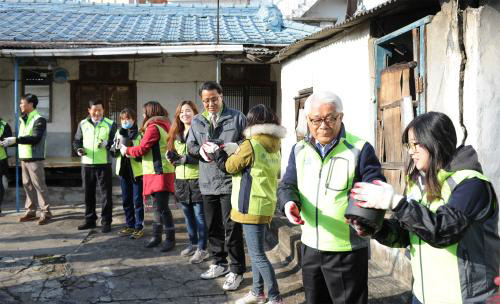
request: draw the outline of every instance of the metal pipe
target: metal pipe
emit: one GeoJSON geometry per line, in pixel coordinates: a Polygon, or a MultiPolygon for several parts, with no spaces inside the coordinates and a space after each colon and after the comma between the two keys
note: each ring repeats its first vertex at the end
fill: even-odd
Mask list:
{"type": "Polygon", "coordinates": [[[217,0],[217,21],[216,38],[216,45],[219,45],[220,39],[219,41],[220,27],[220,20],[219,22],[220,16],[220,0],[217,0]]]}
{"type": "Polygon", "coordinates": [[[125,55],[150,55],[173,54],[192,55],[207,54],[242,54],[244,49],[242,44],[231,44],[229,45],[193,45],[171,46],[154,46],[132,47],[120,47],[98,48],[64,49],[4,49],[0,50],[0,57],[71,57],[102,56],[125,55]]]}
{"type": "MultiPolygon", "coordinates": [[[[19,130],[19,107],[18,102],[19,98],[18,94],[19,68],[18,59],[14,57],[14,108],[15,118],[14,116],[15,124],[15,133],[17,137],[19,130]]],[[[20,204],[19,181],[19,155],[17,145],[15,149],[16,153],[16,175],[15,179],[16,185],[16,211],[20,213],[20,204]]]]}

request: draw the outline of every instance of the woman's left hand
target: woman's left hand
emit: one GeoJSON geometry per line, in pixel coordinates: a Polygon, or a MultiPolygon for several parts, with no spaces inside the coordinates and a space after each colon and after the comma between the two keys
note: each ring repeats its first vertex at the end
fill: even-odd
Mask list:
{"type": "Polygon", "coordinates": [[[229,156],[235,153],[239,146],[238,144],[233,142],[228,142],[230,143],[226,143],[223,145],[223,149],[229,156]]]}
{"type": "Polygon", "coordinates": [[[395,193],[393,188],[390,184],[377,180],[372,183],[368,183],[364,182],[356,183],[351,191],[351,197],[356,200],[359,201],[358,206],[366,208],[383,209],[394,209],[399,203],[403,198],[403,196],[395,193]]]}

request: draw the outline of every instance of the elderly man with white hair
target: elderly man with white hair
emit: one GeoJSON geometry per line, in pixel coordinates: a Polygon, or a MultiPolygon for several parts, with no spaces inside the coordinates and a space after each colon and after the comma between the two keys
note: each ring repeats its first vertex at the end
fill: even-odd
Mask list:
{"type": "Polygon", "coordinates": [[[338,96],[330,92],[315,92],[306,101],[304,110],[306,115],[308,131],[306,137],[292,148],[287,168],[278,189],[278,200],[290,223],[302,225],[302,273],[306,299],[307,303],[366,303],[368,295],[367,281],[368,275],[368,251],[369,241],[358,236],[355,230],[345,222],[344,214],[347,207],[350,190],[356,182],[371,182],[375,180],[386,181],[381,172],[381,166],[372,145],[364,140],[347,132],[343,123],[342,101],[338,96]]]}

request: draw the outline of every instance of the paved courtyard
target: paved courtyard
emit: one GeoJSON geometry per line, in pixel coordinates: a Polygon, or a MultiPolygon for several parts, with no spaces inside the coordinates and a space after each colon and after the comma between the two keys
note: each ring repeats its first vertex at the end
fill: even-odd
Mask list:
{"type": "MultiPolygon", "coordinates": [[[[123,213],[119,200],[115,198],[114,219],[112,233],[102,234],[99,227],[93,230],[79,231],[75,227],[82,222],[84,207],[80,202],[68,202],[69,199],[78,197],[78,193],[66,194],[60,193],[58,202],[53,202],[54,221],[41,227],[34,222],[19,223],[13,200],[5,202],[3,208],[5,216],[0,217],[0,303],[196,303],[231,303],[251,289],[251,274],[248,270],[240,289],[233,292],[222,291],[223,278],[212,280],[203,280],[198,277],[210,264],[210,260],[196,266],[189,263],[188,258],[180,257],[180,252],[187,243],[187,236],[181,211],[172,203],[176,227],[177,245],[173,252],[162,253],[156,248],[147,250],[144,245],[150,235],[151,213],[146,214],[146,235],[143,239],[133,240],[119,236],[118,232],[124,222],[123,213]]],[[[285,303],[304,303],[300,271],[299,267],[284,263],[276,251],[277,246],[269,247],[268,254],[275,267],[281,291],[285,299],[285,303]]],[[[371,264],[370,269],[370,303],[403,303],[408,295],[389,277],[384,275],[384,271],[371,264]]]]}

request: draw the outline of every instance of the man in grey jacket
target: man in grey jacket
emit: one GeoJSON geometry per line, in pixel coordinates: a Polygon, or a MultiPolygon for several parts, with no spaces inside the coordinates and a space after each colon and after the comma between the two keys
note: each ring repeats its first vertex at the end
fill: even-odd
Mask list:
{"type": "Polygon", "coordinates": [[[186,143],[190,154],[198,158],[200,171],[199,184],[203,198],[209,245],[209,250],[214,262],[207,271],[200,276],[204,279],[212,279],[226,274],[226,280],[223,286],[223,290],[236,290],[242,281],[245,268],[245,257],[241,224],[232,221],[230,217],[231,209],[231,200],[232,180],[231,175],[225,173],[219,169],[212,158],[214,147],[219,146],[224,148],[229,154],[237,148],[237,143],[244,139],[243,131],[246,126],[246,118],[241,112],[227,107],[223,102],[222,95],[222,88],[218,83],[210,81],[204,83],[199,90],[199,94],[206,110],[193,118],[186,143]],[[228,266],[227,261],[228,253],[232,263],[228,266]],[[227,252],[224,250],[227,245],[227,252]]]}

